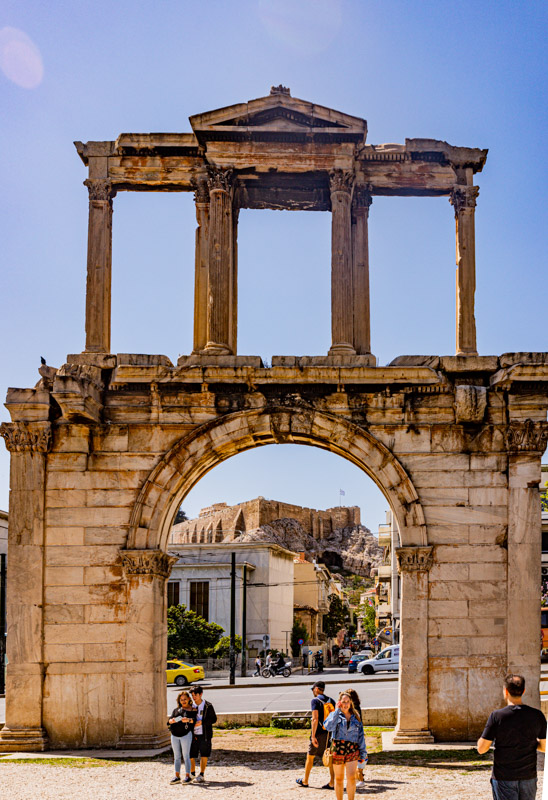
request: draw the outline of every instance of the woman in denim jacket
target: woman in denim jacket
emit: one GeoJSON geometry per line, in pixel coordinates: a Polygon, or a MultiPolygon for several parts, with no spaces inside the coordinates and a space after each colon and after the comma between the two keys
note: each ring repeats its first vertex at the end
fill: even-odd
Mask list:
{"type": "Polygon", "coordinates": [[[345,764],[346,766],[347,788],[348,800],[354,800],[356,784],[356,774],[358,762],[366,762],[367,755],[363,725],[354,707],[351,697],[343,691],[339,696],[336,709],[324,720],[324,727],[331,733],[332,741],[331,748],[333,756],[333,765],[335,781],[336,800],[343,800],[345,764]]]}

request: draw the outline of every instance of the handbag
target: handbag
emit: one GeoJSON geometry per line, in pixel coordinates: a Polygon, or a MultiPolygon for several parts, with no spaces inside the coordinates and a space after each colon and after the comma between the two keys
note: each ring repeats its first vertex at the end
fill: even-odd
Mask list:
{"type": "Polygon", "coordinates": [[[330,739],[328,744],[325,749],[322,756],[322,762],[325,767],[329,767],[332,765],[333,759],[332,744],[332,740],[330,739]]]}

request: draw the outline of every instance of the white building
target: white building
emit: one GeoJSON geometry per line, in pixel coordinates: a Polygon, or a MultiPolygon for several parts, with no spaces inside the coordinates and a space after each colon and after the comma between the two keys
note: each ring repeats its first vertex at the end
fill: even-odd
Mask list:
{"type": "Polygon", "coordinates": [[[0,510],[0,554],[7,554],[8,530],[8,513],[4,511],[0,510]]]}
{"type": "Polygon", "coordinates": [[[293,565],[294,553],[272,543],[252,542],[248,543],[226,543],[171,545],[170,552],[180,558],[174,566],[168,584],[168,605],[182,604],[198,613],[207,620],[221,625],[228,636],[230,628],[231,553],[236,553],[236,635],[242,634],[243,569],[245,564],[247,575],[247,592],[246,637],[248,648],[259,650],[263,648],[263,636],[268,634],[270,638],[270,647],[287,652],[293,623],[294,572],[293,565]]]}

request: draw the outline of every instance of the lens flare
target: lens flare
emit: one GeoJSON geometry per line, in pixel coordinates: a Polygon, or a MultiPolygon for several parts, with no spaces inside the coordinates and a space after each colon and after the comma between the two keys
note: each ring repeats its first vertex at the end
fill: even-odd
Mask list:
{"type": "Polygon", "coordinates": [[[0,30],[0,68],[6,77],[21,88],[28,89],[36,89],[42,81],[44,73],[43,61],[39,50],[27,34],[20,30],[12,27],[5,27],[0,30]]]}
{"type": "Polygon", "coordinates": [[[262,23],[271,36],[280,41],[292,49],[304,55],[310,55],[319,53],[327,49],[338,33],[342,24],[341,0],[258,0],[258,14],[262,23]]]}

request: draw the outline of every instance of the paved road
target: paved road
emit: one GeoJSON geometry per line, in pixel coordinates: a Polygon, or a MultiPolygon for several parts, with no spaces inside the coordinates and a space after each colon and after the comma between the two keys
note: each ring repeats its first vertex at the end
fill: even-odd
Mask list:
{"type": "MultiPolygon", "coordinates": [[[[205,687],[204,695],[214,706],[217,712],[299,711],[309,710],[312,696],[310,687],[316,678],[314,676],[301,685],[273,686],[265,682],[264,686],[258,687],[239,685],[229,689],[218,689],[205,687]]],[[[363,708],[388,707],[396,707],[398,702],[398,682],[382,680],[368,681],[363,679],[347,678],[339,683],[329,683],[326,688],[326,693],[336,698],[339,692],[350,686],[354,687],[360,696],[363,708]]],[[[170,711],[175,705],[175,698],[180,690],[175,687],[168,687],[168,707],[170,711]]]]}

